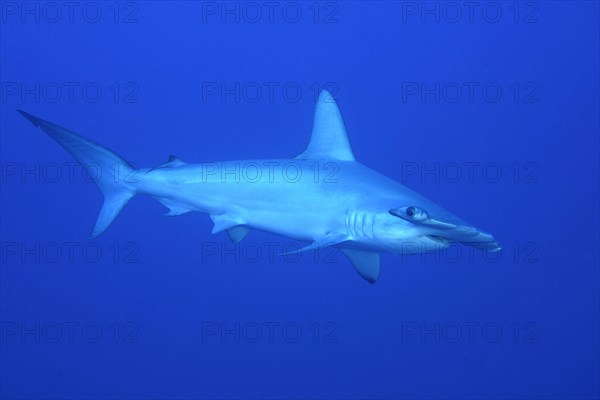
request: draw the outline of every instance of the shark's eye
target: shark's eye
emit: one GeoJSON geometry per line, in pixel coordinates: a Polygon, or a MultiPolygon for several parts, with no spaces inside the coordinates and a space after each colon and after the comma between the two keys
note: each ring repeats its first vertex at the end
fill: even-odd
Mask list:
{"type": "Polygon", "coordinates": [[[429,218],[428,212],[421,208],[413,206],[407,207],[402,207],[394,209],[387,211],[392,215],[412,222],[425,220],[429,218]]]}
{"type": "Polygon", "coordinates": [[[422,221],[430,217],[429,216],[427,212],[427,211],[421,208],[412,206],[406,208],[405,213],[407,217],[414,221],[422,221]]]}

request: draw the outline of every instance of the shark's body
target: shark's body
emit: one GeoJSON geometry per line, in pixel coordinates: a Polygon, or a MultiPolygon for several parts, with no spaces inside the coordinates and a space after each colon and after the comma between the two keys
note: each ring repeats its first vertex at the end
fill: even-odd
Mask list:
{"type": "Polygon", "coordinates": [[[167,215],[178,215],[193,211],[209,213],[214,222],[213,234],[225,230],[233,241],[238,242],[253,228],[313,243],[299,251],[314,250],[329,246],[338,246],[349,258],[361,276],[374,283],[379,275],[379,252],[414,253],[443,249],[455,241],[496,252],[499,247],[492,236],[476,229],[413,191],[357,162],[354,157],[338,107],[329,93],[323,90],[317,104],[311,140],[305,151],[294,159],[277,159],[188,164],[171,155],[167,163],[152,168],[135,168],[110,150],[59,126],[20,111],[30,121],[41,128],[70,152],[79,162],[92,171],[98,185],[106,198],[93,232],[94,237],[101,234],[113,221],[127,202],[136,194],[145,194],[156,198],[171,210],[167,215]]]}

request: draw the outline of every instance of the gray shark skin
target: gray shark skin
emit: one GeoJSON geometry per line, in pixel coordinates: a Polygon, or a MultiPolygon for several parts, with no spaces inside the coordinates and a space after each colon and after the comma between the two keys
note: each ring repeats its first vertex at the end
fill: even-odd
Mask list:
{"type": "Polygon", "coordinates": [[[136,194],[152,196],[169,208],[168,216],[179,215],[193,211],[208,213],[214,222],[213,234],[225,230],[236,244],[253,228],[313,243],[295,252],[311,251],[335,245],[346,254],[359,274],[371,284],[379,278],[381,252],[409,254],[441,250],[456,242],[490,251],[499,251],[500,247],[491,235],[477,229],[406,187],[368,168],[355,160],[339,109],[330,93],[322,91],[316,106],[311,138],[306,150],[294,159],[275,159],[189,164],[172,155],[166,163],[150,168],[136,168],[112,151],[64,128],[19,110],[22,115],[54,139],[90,171],[105,199],[93,232],[95,238],[108,228],[128,201],[136,194]]]}

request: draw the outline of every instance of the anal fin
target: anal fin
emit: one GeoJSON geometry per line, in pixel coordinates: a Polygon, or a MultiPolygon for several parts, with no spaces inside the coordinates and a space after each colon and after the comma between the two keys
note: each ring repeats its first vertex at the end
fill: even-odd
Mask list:
{"type": "Polygon", "coordinates": [[[176,216],[184,214],[190,211],[189,209],[181,207],[173,207],[164,215],[169,216],[176,216]]]}
{"type": "Polygon", "coordinates": [[[164,215],[169,216],[176,216],[181,215],[190,211],[192,211],[190,209],[186,207],[171,201],[172,200],[161,198],[157,199],[165,206],[170,210],[164,215]]]}

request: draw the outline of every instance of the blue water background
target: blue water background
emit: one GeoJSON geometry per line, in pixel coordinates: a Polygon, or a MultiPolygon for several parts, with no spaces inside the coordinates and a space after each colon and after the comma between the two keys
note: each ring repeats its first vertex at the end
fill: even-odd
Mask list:
{"type": "Polygon", "coordinates": [[[0,139],[2,160],[0,306],[1,316],[0,397],[10,398],[599,398],[599,385],[599,51],[598,2],[526,2],[497,4],[503,12],[498,21],[480,11],[489,3],[480,2],[471,22],[465,7],[456,23],[453,14],[432,15],[412,12],[421,2],[387,2],[293,3],[303,12],[298,22],[282,2],[270,22],[265,3],[257,3],[263,17],[255,23],[253,10],[223,15],[220,2],[182,2],[94,3],[104,12],[97,23],[84,19],[78,8],[71,23],[64,7],[60,22],[12,12],[21,2],[2,2],[0,139]],[[501,259],[469,258],[465,247],[458,260],[383,255],[380,281],[373,286],[360,279],[340,253],[330,262],[304,257],[298,263],[271,256],[265,243],[286,244],[290,239],[253,231],[246,239],[248,256],[237,259],[225,234],[211,235],[212,221],[200,213],[165,219],[165,208],[153,199],[136,196],[106,233],[92,242],[89,237],[103,198],[93,184],[65,177],[71,156],[14,111],[19,108],[72,129],[108,147],[140,166],[155,166],[174,154],[188,162],[296,156],[309,139],[316,95],[325,86],[338,100],[357,160],[403,183],[478,227],[494,234],[504,249],[501,259]],[[63,174],[56,182],[36,175],[56,165],[63,174]],[[226,248],[225,256],[207,255],[206,243],[226,248]],[[83,86],[101,87],[102,97],[82,92],[83,86]],[[35,247],[51,252],[54,243],[63,253],[57,260],[35,247]],[[40,83],[39,100],[23,91],[40,83]],[[439,100],[422,90],[440,85],[439,100]],[[76,85],[73,99],[68,96],[69,81],[76,85]],[[467,85],[475,85],[474,98],[468,98],[467,85]],[[252,258],[257,247],[264,251],[255,263],[252,258]],[[471,180],[465,162],[476,166],[471,180]],[[66,242],[77,247],[71,260],[66,242]],[[51,92],[56,84],[64,91],[57,96],[51,92]],[[423,167],[439,171],[420,176],[423,167]],[[102,254],[96,263],[92,252],[99,248],[102,254]],[[503,92],[499,99],[491,91],[498,86],[503,92]],[[263,335],[253,342],[256,325],[263,335]],[[276,327],[271,341],[268,325],[276,327]],[[453,179],[457,164],[462,175],[453,179]],[[39,171],[20,175],[27,168],[39,171]]]}

